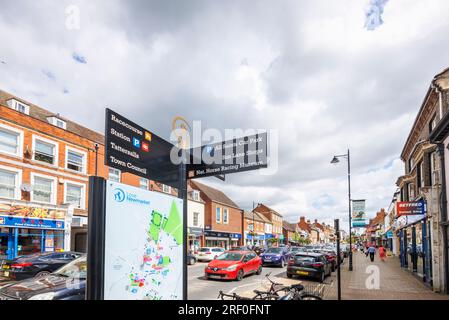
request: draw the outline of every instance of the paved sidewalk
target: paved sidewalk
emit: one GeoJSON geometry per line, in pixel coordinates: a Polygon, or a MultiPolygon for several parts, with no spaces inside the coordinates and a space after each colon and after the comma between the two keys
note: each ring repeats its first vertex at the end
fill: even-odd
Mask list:
{"type": "MultiPolygon", "coordinates": [[[[345,300],[449,300],[449,295],[435,293],[409,272],[401,268],[397,257],[387,257],[386,262],[382,262],[376,254],[374,263],[361,252],[355,252],[353,255],[353,272],[348,271],[348,265],[346,260],[342,268],[342,272],[341,276],[342,282],[342,299],[345,300]],[[366,284],[368,281],[368,286],[375,287],[376,282],[374,278],[378,274],[378,278],[379,289],[369,289],[366,284]]],[[[327,291],[327,299],[337,299],[336,282],[327,291]]]]}

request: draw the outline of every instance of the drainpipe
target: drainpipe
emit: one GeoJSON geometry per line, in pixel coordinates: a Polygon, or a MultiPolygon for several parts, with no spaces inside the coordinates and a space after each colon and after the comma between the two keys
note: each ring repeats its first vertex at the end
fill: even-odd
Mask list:
{"type": "MultiPolygon", "coordinates": [[[[446,179],[444,145],[443,143],[438,143],[438,150],[440,157],[441,179],[442,179],[441,184],[441,195],[440,200],[441,219],[442,223],[447,222],[447,210],[446,179]]],[[[449,294],[449,267],[448,246],[448,242],[447,225],[442,225],[443,247],[444,270],[446,285],[445,291],[449,294]]]]}

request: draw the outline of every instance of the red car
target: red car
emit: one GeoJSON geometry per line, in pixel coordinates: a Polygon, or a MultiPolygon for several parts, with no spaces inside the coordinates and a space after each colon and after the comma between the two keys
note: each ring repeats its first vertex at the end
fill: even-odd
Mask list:
{"type": "Polygon", "coordinates": [[[208,265],[205,269],[205,279],[227,279],[241,281],[245,275],[255,273],[259,275],[262,271],[262,260],[255,252],[247,251],[226,251],[208,264],[208,265]]]}

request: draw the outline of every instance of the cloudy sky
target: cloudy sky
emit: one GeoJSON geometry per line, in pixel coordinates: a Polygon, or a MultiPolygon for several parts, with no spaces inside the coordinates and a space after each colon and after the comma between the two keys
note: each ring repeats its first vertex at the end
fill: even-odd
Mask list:
{"type": "Polygon", "coordinates": [[[449,2],[445,0],[338,0],[184,1],[60,1],[11,1],[1,0],[0,21],[0,88],[103,133],[104,107],[110,107],[165,138],[169,138],[172,117],[180,115],[191,121],[200,119],[203,128],[260,128],[277,130],[279,137],[279,166],[276,173],[267,176],[256,172],[228,175],[226,183],[209,177],[206,182],[219,187],[243,208],[251,208],[253,201],[267,204],[280,212],[290,221],[297,221],[301,215],[331,223],[335,217],[347,222],[347,184],[345,163],[335,166],[329,164],[333,155],[345,153],[350,147],[352,158],[353,199],[367,199],[368,214],[373,215],[382,207],[388,207],[395,189],[395,180],[404,170],[399,155],[433,75],[448,67],[449,2]],[[366,20],[378,9],[374,6],[385,3],[382,19],[366,20]]]}

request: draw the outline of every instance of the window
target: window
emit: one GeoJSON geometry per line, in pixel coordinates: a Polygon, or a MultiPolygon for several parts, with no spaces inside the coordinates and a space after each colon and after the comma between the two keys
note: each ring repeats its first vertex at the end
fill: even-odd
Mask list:
{"type": "Polygon", "coordinates": [[[11,99],[7,101],[7,105],[12,109],[13,109],[17,111],[28,115],[29,113],[29,106],[25,104],[14,99],[11,99]]]}
{"type": "Polygon", "coordinates": [[[86,162],[87,154],[84,152],[68,147],[66,147],[66,169],[82,173],[86,173],[86,162]]]}
{"type": "Polygon", "coordinates": [[[171,193],[171,187],[167,185],[163,184],[163,192],[167,193],[171,193]]]}
{"type": "Polygon", "coordinates": [[[20,199],[20,191],[19,186],[21,178],[21,171],[12,169],[10,170],[2,167],[0,170],[0,198],[16,199],[20,199]]]}
{"type": "Polygon", "coordinates": [[[0,152],[2,152],[10,155],[21,156],[22,152],[21,147],[23,134],[22,132],[13,128],[6,126],[0,125],[0,152]]]}
{"type": "Polygon", "coordinates": [[[216,221],[217,223],[221,223],[221,209],[222,208],[218,207],[216,209],[216,221]]]}
{"type": "Polygon", "coordinates": [[[199,214],[198,212],[194,212],[193,215],[193,226],[197,227],[198,225],[199,227],[199,214]]]}
{"type": "Polygon", "coordinates": [[[146,190],[148,189],[149,181],[148,179],[144,178],[140,178],[139,181],[139,187],[146,190]]]}
{"type": "Polygon", "coordinates": [[[198,201],[199,201],[200,197],[199,195],[199,191],[195,190],[193,190],[192,196],[193,200],[198,201]]]}
{"type": "Polygon", "coordinates": [[[436,126],[437,122],[437,118],[436,113],[432,118],[430,122],[429,123],[429,133],[431,133],[434,129],[436,126]]]}
{"type": "Polygon", "coordinates": [[[430,180],[431,186],[438,184],[439,178],[438,161],[436,156],[436,152],[432,152],[429,156],[430,160],[430,180]]]}
{"type": "Polygon", "coordinates": [[[33,185],[31,197],[31,201],[41,202],[48,203],[55,203],[56,196],[55,193],[56,178],[47,178],[42,176],[32,175],[32,183],[33,185]]]}
{"type": "Polygon", "coordinates": [[[60,128],[65,129],[66,129],[66,122],[56,117],[49,117],[48,119],[49,123],[50,123],[60,128]]]}
{"type": "Polygon", "coordinates": [[[423,165],[423,161],[422,160],[419,164],[417,172],[418,180],[418,188],[421,188],[425,186],[424,175],[423,165]]]}
{"type": "Polygon", "coordinates": [[[408,201],[412,201],[414,198],[415,197],[414,192],[414,187],[412,183],[409,183],[408,186],[408,201]]]}
{"type": "Polygon", "coordinates": [[[121,176],[121,171],[117,169],[111,168],[109,168],[109,180],[117,182],[120,182],[121,176]]]}
{"type": "Polygon", "coordinates": [[[34,160],[54,165],[56,164],[56,154],[55,149],[56,151],[56,145],[51,143],[46,142],[41,140],[35,139],[34,144],[34,160]]]}
{"type": "Polygon", "coordinates": [[[229,222],[228,219],[228,210],[229,209],[225,208],[223,210],[223,223],[227,224],[229,222]]]}
{"type": "Polygon", "coordinates": [[[65,185],[65,202],[73,205],[77,208],[84,209],[85,207],[85,186],[82,184],[67,182],[65,185]]]}

